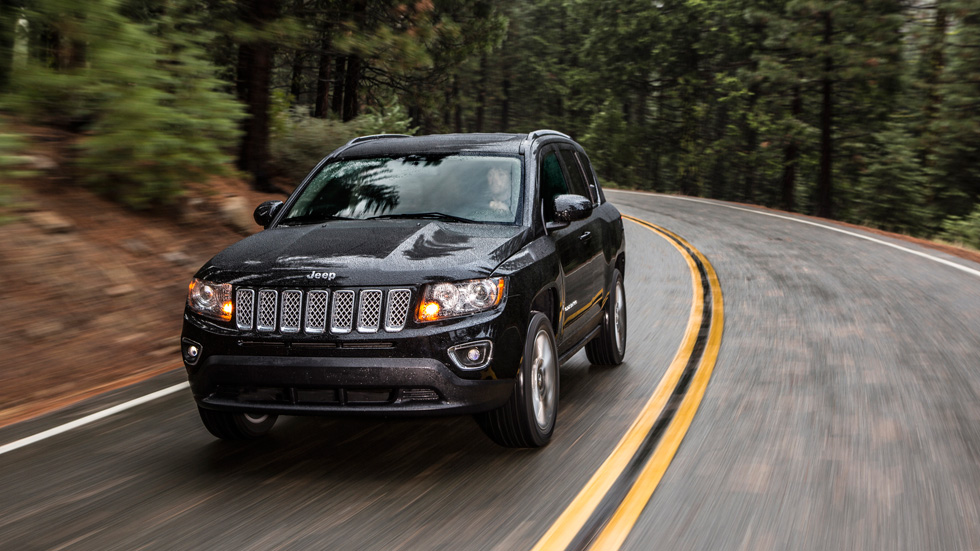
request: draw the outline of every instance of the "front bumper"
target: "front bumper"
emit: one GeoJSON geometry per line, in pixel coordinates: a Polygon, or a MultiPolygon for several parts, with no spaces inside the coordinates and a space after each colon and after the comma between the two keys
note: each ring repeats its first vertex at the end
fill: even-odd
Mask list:
{"type": "Polygon", "coordinates": [[[263,412],[290,415],[306,414],[395,415],[417,416],[477,413],[503,406],[512,394],[524,344],[524,332],[519,330],[520,321],[493,312],[440,324],[410,327],[399,333],[356,334],[336,336],[270,335],[238,332],[185,312],[182,340],[185,367],[194,397],[201,407],[218,410],[263,412]],[[454,364],[447,351],[453,346],[478,341],[492,342],[492,358],[483,369],[465,370],[454,364]],[[189,346],[195,346],[200,353],[193,359],[186,354],[189,346]]]}
{"type": "Polygon", "coordinates": [[[196,401],[201,407],[218,410],[264,412],[290,415],[311,414],[394,415],[437,415],[473,413],[498,408],[508,400],[514,386],[514,380],[468,380],[460,378],[440,362],[430,359],[386,358],[228,356],[212,356],[188,374],[196,401]]]}

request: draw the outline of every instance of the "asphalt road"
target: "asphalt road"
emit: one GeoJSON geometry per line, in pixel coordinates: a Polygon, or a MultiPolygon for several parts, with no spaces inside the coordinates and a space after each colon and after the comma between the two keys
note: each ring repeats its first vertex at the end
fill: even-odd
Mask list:
{"type": "MultiPolygon", "coordinates": [[[[609,192],[623,212],[678,233],[708,258],[720,278],[725,304],[723,342],[706,394],[681,446],[623,549],[785,549],[980,550],[980,277],[886,245],[818,227],[710,203],[668,197],[609,192]]],[[[558,426],[551,446],[534,452],[498,448],[484,437],[470,417],[390,421],[282,418],[269,438],[242,446],[215,441],[201,426],[188,391],[179,392],[0,456],[0,549],[346,549],[530,549],[603,462],[656,387],[679,346],[691,311],[692,279],[684,259],[665,239],[629,222],[626,284],[630,326],[626,364],[616,369],[591,368],[581,353],[563,367],[558,426]]],[[[0,445],[183,380],[177,371],[45,417],[0,430],[0,445]]],[[[878,239],[979,271],[980,265],[874,235],[878,239]]]]}

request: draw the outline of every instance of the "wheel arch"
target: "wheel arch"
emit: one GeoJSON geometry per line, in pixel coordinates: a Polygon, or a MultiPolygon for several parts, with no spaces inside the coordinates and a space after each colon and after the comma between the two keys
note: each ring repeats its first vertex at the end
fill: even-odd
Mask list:
{"type": "Polygon", "coordinates": [[[558,331],[559,314],[558,310],[560,302],[557,296],[557,288],[553,286],[549,286],[538,293],[532,301],[530,308],[531,312],[536,311],[542,312],[549,320],[553,331],[556,335],[558,331]]]}

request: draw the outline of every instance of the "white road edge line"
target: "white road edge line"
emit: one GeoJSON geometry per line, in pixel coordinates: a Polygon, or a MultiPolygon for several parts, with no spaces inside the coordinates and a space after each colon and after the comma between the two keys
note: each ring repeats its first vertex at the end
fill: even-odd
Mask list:
{"type": "Polygon", "coordinates": [[[0,446],[0,455],[66,432],[79,427],[110,416],[123,411],[174,393],[189,387],[189,383],[184,382],[126,402],[89,415],[31,436],[0,446]]]}
{"type": "Polygon", "coordinates": [[[718,202],[694,198],[652,193],[648,193],[624,190],[603,190],[618,193],[622,193],[660,197],[694,202],[772,217],[818,227],[841,233],[880,244],[952,267],[980,278],[980,270],[976,270],[966,266],[892,243],[832,226],[818,223],[807,220],[751,209],[733,206],[718,202]]]}

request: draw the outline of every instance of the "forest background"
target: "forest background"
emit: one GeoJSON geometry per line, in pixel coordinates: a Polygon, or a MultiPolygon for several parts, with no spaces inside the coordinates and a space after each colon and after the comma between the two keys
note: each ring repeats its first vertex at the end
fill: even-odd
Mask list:
{"type": "Polygon", "coordinates": [[[980,247],[980,2],[973,0],[423,0],[412,2],[381,0],[0,0],[0,204],[16,200],[11,182],[31,168],[25,160],[40,127],[70,135],[71,154],[60,171],[137,210],[177,203],[190,185],[204,185],[220,174],[244,177],[257,190],[292,189],[323,155],[355,136],[369,133],[520,132],[552,127],[583,143],[605,185],[746,202],[980,247]]]}

